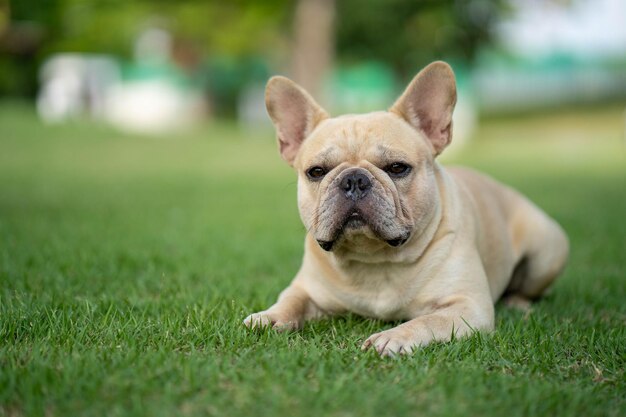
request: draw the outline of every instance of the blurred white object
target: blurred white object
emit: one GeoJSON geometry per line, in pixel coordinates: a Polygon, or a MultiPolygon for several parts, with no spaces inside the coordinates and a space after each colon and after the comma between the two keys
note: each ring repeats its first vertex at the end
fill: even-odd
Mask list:
{"type": "Polygon", "coordinates": [[[589,0],[565,1],[525,0],[527,1],[509,0],[512,11],[509,18],[505,19],[497,29],[501,42],[510,50],[518,54],[532,58],[549,55],[553,53],[570,53],[580,58],[624,56],[626,52],[626,2],[622,0],[589,0]]]}
{"type": "Polygon", "coordinates": [[[139,36],[135,44],[135,62],[127,67],[134,75],[122,78],[119,64],[108,56],[66,53],[54,55],[43,65],[40,75],[41,85],[37,101],[38,112],[43,120],[50,122],[58,122],[82,115],[88,115],[108,122],[123,130],[147,134],[163,133],[185,127],[200,119],[205,111],[204,101],[201,92],[185,86],[186,75],[178,70],[171,59],[172,39],[169,33],[160,29],[148,29],[139,36]]]}
{"type": "Polygon", "coordinates": [[[120,82],[120,74],[119,67],[115,60],[109,57],[101,55],[73,54],[65,53],[54,55],[45,62],[40,72],[41,87],[37,99],[37,109],[43,120],[50,122],[57,122],[83,114],[88,114],[98,117],[102,116],[108,90],[114,85],[120,82]]]}
{"type": "Polygon", "coordinates": [[[457,102],[453,114],[453,130],[452,140],[446,151],[442,153],[442,159],[445,160],[455,156],[471,139],[477,126],[478,120],[477,109],[468,91],[459,89],[457,102]]]}
{"type": "Polygon", "coordinates": [[[165,80],[148,80],[142,81],[127,82],[116,86],[109,92],[106,109],[106,119],[113,124],[125,130],[142,133],[149,133],[153,134],[185,128],[201,117],[202,101],[200,97],[183,91],[165,80]]]}

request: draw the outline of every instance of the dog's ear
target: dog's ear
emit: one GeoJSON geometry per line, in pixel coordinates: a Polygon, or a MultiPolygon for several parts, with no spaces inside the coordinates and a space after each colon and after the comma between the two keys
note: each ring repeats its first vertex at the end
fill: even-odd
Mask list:
{"type": "Polygon", "coordinates": [[[456,86],[454,74],[450,66],[444,62],[438,61],[430,64],[418,73],[401,96],[389,110],[399,115],[414,127],[423,133],[433,146],[435,156],[441,153],[446,146],[450,143],[452,135],[452,115],[456,100],[456,86]]]}
{"type": "Polygon", "coordinates": [[[306,138],[321,121],[328,118],[327,114],[303,88],[287,78],[280,76],[274,76],[268,82],[266,87],[265,98],[267,111],[276,128],[280,153],[283,159],[292,165],[302,143],[306,138]]]}

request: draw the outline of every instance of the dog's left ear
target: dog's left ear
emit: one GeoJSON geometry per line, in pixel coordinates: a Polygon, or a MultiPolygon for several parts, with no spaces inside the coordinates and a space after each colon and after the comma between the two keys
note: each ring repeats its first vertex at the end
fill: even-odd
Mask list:
{"type": "Polygon", "coordinates": [[[280,154],[285,161],[292,165],[302,143],[322,120],[327,119],[328,115],[302,87],[285,77],[279,76],[274,76],[267,82],[265,97],[267,111],[275,126],[277,132],[280,154]]]}
{"type": "Polygon", "coordinates": [[[430,64],[418,73],[401,96],[389,110],[402,117],[410,124],[424,134],[431,144],[434,150],[434,156],[439,155],[450,142],[452,135],[452,115],[456,101],[456,86],[454,74],[450,66],[444,62],[438,61],[430,64]]]}

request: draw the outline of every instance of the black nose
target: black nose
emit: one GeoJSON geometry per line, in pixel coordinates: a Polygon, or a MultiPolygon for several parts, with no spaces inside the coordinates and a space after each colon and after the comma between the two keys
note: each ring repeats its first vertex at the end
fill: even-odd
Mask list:
{"type": "Polygon", "coordinates": [[[347,175],[342,179],[340,183],[340,187],[345,193],[346,197],[356,201],[357,200],[363,198],[368,192],[372,185],[370,180],[367,175],[357,172],[352,172],[347,175]]]}

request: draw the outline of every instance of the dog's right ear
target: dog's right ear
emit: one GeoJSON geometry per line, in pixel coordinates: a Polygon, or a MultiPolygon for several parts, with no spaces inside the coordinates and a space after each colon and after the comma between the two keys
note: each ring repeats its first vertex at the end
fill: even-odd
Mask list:
{"type": "Polygon", "coordinates": [[[265,99],[267,111],[276,128],[280,153],[283,159],[292,166],[301,144],[320,122],[329,116],[304,89],[286,77],[274,76],[267,83],[265,94],[265,99]]]}

